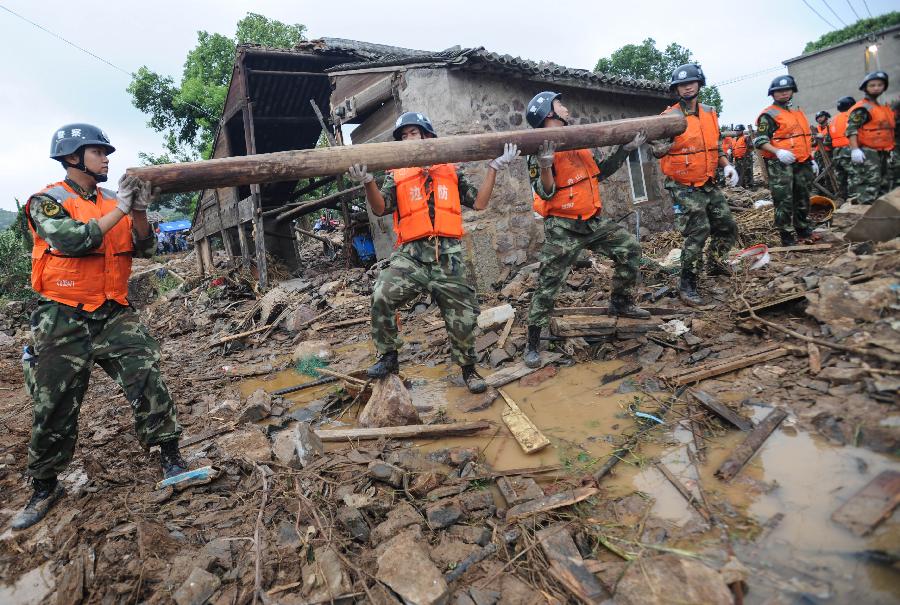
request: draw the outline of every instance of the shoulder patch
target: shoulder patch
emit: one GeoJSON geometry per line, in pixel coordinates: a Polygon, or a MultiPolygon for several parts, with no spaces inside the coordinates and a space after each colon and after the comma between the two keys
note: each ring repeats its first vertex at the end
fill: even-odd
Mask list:
{"type": "Polygon", "coordinates": [[[535,178],[537,177],[539,173],[538,168],[537,166],[532,165],[529,170],[529,174],[531,178],[535,178]]]}
{"type": "Polygon", "coordinates": [[[63,206],[56,201],[49,199],[45,199],[41,201],[40,208],[41,211],[46,217],[53,218],[63,213],[63,206]]]}

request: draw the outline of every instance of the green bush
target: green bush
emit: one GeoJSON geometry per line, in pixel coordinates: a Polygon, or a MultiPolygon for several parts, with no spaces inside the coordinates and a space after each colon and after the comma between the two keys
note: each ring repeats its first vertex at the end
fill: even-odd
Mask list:
{"type": "Polygon", "coordinates": [[[31,267],[30,250],[26,246],[20,230],[10,229],[0,230],[0,300],[28,300],[36,297],[36,293],[31,289],[30,280],[31,267]]]}
{"type": "Polygon", "coordinates": [[[815,41],[807,43],[803,51],[804,54],[823,49],[844,42],[900,24],[900,12],[893,11],[868,19],[862,19],[846,27],[825,34],[815,41]]]}

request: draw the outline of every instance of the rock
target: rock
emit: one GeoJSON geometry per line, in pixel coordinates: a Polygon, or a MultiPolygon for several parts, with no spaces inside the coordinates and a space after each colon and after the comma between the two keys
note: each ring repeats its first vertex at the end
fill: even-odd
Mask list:
{"type": "Polygon", "coordinates": [[[691,354],[688,359],[688,363],[692,364],[697,363],[701,361],[707,357],[712,353],[712,349],[707,347],[708,348],[703,348],[691,354]]]}
{"type": "Polygon", "coordinates": [[[710,326],[710,322],[709,321],[693,318],[691,322],[690,330],[697,336],[703,338],[711,336],[713,331],[710,326]]]}
{"type": "Polygon", "coordinates": [[[827,276],[821,278],[817,291],[807,293],[806,297],[810,302],[805,311],[821,322],[829,324],[850,318],[870,322],[877,321],[889,307],[897,302],[897,294],[895,290],[896,279],[888,277],[852,285],[840,277],[827,276]]]}
{"type": "Polygon", "coordinates": [[[458,502],[453,499],[446,499],[435,503],[426,508],[426,516],[428,524],[431,529],[440,529],[448,527],[462,518],[463,514],[463,510],[458,502]]]}
{"type": "Polygon", "coordinates": [[[371,542],[376,545],[396,535],[401,531],[411,526],[421,526],[424,520],[421,514],[407,502],[401,502],[388,512],[386,520],[374,528],[371,533],[371,542]]]}
{"type": "Polygon", "coordinates": [[[301,304],[289,312],[284,324],[285,329],[291,332],[297,332],[305,328],[309,322],[317,316],[317,312],[311,307],[307,305],[301,304]]]}
{"type": "Polygon", "coordinates": [[[291,359],[295,364],[304,359],[315,358],[325,361],[329,360],[333,358],[333,351],[331,345],[326,340],[312,340],[301,342],[297,345],[292,353],[291,359]]]}
{"type": "Polygon", "coordinates": [[[15,339],[4,332],[0,331],[0,347],[4,347],[9,345],[13,345],[15,343],[15,339]]]}
{"type": "Polygon", "coordinates": [[[868,373],[861,368],[849,368],[827,367],[817,374],[817,378],[828,381],[833,384],[850,384],[860,382],[868,373]]]}
{"type": "Polygon", "coordinates": [[[470,512],[489,508],[495,505],[493,497],[489,490],[474,491],[465,492],[459,496],[459,503],[465,512],[470,512]]]}
{"type": "Polygon", "coordinates": [[[491,367],[495,368],[503,363],[512,359],[511,355],[504,349],[495,348],[490,352],[489,357],[489,363],[491,367]]]}
{"type": "Polygon", "coordinates": [[[210,409],[208,414],[216,416],[229,417],[235,415],[238,411],[240,407],[240,401],[232,399],[225,399],[210,409]]]}
{"type": "Polygon", "coordinates": [[[455,466],[463,465],[478,458],[479,454],[479,449],[468,447],[457,447],[451,449],[449,452],[449,463],[455,466]]]}
{"type": "Polygon", "coordinates": [[[338,290],[341,286],[341,280],[336,280],[327,282],[318,288],[318,293],[320,297],[325,297],[334,292],[338,290]]]}
{"type": "Polygon", "coordinates": [[[457,409],[465,413],[469,413],[481,411],[488,409],[493,403],[499,395],[498,391],[494,388],[489,386],[485,392],[479,394],[469,393],[459,398],[456,404],[457,409]]]}
{"type": "Polygon", "coordinates": [[[400,378],[393,373],[382,379],[374,382],[371,395],[365,407],[358,417],[358,424],[363,427],[376,427],[399,426],[421,424],[421,420],[412,402],[411,396],[400,378]]]}
{"type": "Polygon", "coordinates": [[[410,540],[403,540],[395,543],[378,557],[376,578],[387,585],[407,602],[419,605],[443,605],[447,603],[449,590],[446,582],[438,569],[431,561],[421,546],[410,540]]]}
{"type": "Polygon", "coordinates": [[[175,602],[179,605],[204,605],[221,584],[220,580],[214,575],[196,566],[191,572],[187,579],[177,591],[173,595],[175,602]]]}
{"type": "Polygon", "coordinates": [[[475,347],[476,352],[479,353],[496,344],[499,340],[499,336],[496,332],[490,331],[476,338],[475,347]]]}
{"type": "Polygon", "coordinates": [[[54,573],[50,570],[51,562],[48,562],[21,575],[12,584],[0,583],[0,603],[6,603],[20,605],[39,605],[44,602],[46,597],[52,593],[56,585],[54,573]]]}
{"type": "Polygon", "coordinates": [[[297,423],[294,428],[279,432],[273,439],[272,451],[276,459],[283,465],[298,469],[303,468],[308,465],[318,456],[324,455],[324,447],[322,442],[308,423],[297,423]]]}
{"type": "Polygon", "coordinates": [[[492,533],[488,528],[484,527],[464,525],[452,525],[446,531],[447,535],[469,544],[476,544],[479,546],[485,546],[490,542],[492,533]]]}
{"type": "Polygon", "coordinates": [[[442,535],[439,543],[431,548],[431,558],[442,570],[450,569],[457,564],[473,553],[479,550],[479,546],[453,539],[445,535],[442,535]]]}
{"type": "Polygon", "coordinates": [[[203,548],[203,552],[212,557],[215,564],[224,569],[231,569],[232,565],[232,541],[224,538],[216,538],[206,544],[203,548]]]}
{"type": "Polygon", "coordinates": [[[256,422],[267,417],[271,414],[272,402],[271,396],[264,390],[260,388],[248,397],[244,405],[244,408],[237,420],[238,424],[250,422],[256,422]]]}
{"type": "Polygon", "coordinates": [[[484,310],[479,315],[477,319],[477,326],[483,330],[487,330],[498,324],[504,324],[516,314],[511,304],[505,304],[499,306],[484,310]]]}
{"type": "Polygon", "coordinates": [[[551,378],[558,374],[558,370],[557,366],[550,364],[520,379],[519,384],[524,387],[534,387],[551,378]]]}
{"type": "Polygon", "coordinates": [[[498,605],[540,605],[548,602],[542,595],[528,584],[513,574],[509,573],[504,573],[499,580],[499,589],[501,597],[498,605]]]}
{"type": "Polygon", "coordinates": [[[669,554],[642,558],[629,567],[619,582],[614,597],[617,605],[661,605],[671,603],[671,595],[678,595],[678,601],[686,603],[702,603],[706,605],[731,605],[733,601],[732,594],[719,573],[696,560],[684,558],[669,554]]]}
{"type": "Polygon", "coordinates": [[[353,540],[362,543],[368,543],[371,531],[365,518],[359,509],[345,506],[338,509],[337,514],[337,520],[350,535],[353,540]]]}
{"type": "Polygon", "coordinates": [[[495,605],[500,598],[500,592],[486,589],[480,589],[472,586],[469,590],[469,595],[476,605],[495,605]]]}
{"type": "Polygon", "coordinates": [[[435,472],[427,472],[417,475],[415,479],[409,486],[409,492],[415,496],[419,497],[423,497],[429,492],[440,486],[446,478],[446,474],[435,472]]]}
{"type": "Polygon", "coordinates": [[[655,363],[664,352],[664,348],[660,345],[656,343],[651,342],[642,346],[639,352],[638,361],[643,364],[650,364],[655,363]]]}
{"type": "Polygon", "coordinates": [[[303,592],[305,598],[304,602],[311,602],[315,603],[332,601],[334,597],[351,592],[351,583],[338,555],[330,546],[315,548],[313,561],[305,565],[302,570],[303,592]]]}
{"type": "Polygon", "coordinates": [[[373,479],[389,484],[393,487],[398,488],[403,485],[403,479],[406,473],[403,469],[399,467],[380,460],[374,460],[368,464],[367,475],[373,479]]]}
{"type": "Polygon", "coordinates": [[[510,507],[523,502],[544,496],[543,490],[540,487],[533,479],[513,476],[508,477],[499,477],[496,482],[497,486],[507,503],[510,507]]]}
{"type": "Polygon", "coordinates": [[[4,314],[8,316],[15,316],[23,314],[25,311],[25,301],[12,300],[5,303],[4,308],[4,314]]]}
{"type": "Polygon", "coordinates": [[[254,425],[247,425],[243,428],[226,434],[217,439],[217,443],[227,456],[231,458],[243,458],[253,462],[263,463],[271,462],[272,458],[271,444],[262,429],[254,425]]]}

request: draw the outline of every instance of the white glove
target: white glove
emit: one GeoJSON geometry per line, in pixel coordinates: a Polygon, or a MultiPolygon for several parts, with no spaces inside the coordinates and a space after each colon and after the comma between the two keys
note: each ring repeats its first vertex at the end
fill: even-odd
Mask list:
{"type": "Polygon", "coordinates": [[[516,144],[510,143],[506,143],[504,146],[504,153],[500,156],[490,161],[489,166],[498,172],[507,168],[511,163],[515,159],[521,154],[516,144]]]}
{"type": "Polygon", "coordinates": [[[545,140],[538,149],[537,156],[538,166],[543,169],[551,168],[553,164],[554,156],[556,145],[553,141],[545,140]]]}
{"type": "Polygon", "coordinates": [[[816,161],[812,160],[811,164],[814,175],[818,175],[819,173],[819,167],[816,161]]]}
{"type": "Polygon", "coordinates": [[[350,179],[360,184],[364,184],[374,181],[374,176],[370,173],[368,173],[366,165],[360,164],[355,164],[349,167],[348,174],[350,179]]]}
{"type": "Polygon", "coordinates": [[[139,195],[142,182],[136,177],[125,174],[119,179],[118,186],[118,190],[116,195],[117,199],[117,203],[116,207],[124,214],[129,214],[133,205],[135,200],[139,195]]]}
{"type": "Polygon", "coordinates": [[[629,152],[630,152],[638,148],[642,145],[647,141],[647,136],[645,130],[640,130],[635,136],[632,140],[624,145],[624,149],[629,152]]]}
{"type": "Polygon", "coordinates": [[[795,155],[791,151],[782,149],[778,149],[776,152],[777,159],[783,164],[788,165],[795,163],[796,159],[795,155]]]}
{"type": "Polygon", "coordinates": [[[857,148],[851,150],[851,161],[857,164],[861,164],[865,162],[865,155],[862,149],[857,148]]]}
{"type": "Polygon", "coordinates": [[[728,185],[735,188],[738,184],[739,180],[739,176],[736,170],[731,164],[725,166],[723,170],[725,178],[728,179],[728,185]]]}
{"type": "Polygon", "coordinates": [[[133,201],[131,208],[132,212],[146,212],[149,206],[157,200],[161,192],[160,188],[153,188],[151,182],[139,180],[139,186],[137,194],[133,201]]]}

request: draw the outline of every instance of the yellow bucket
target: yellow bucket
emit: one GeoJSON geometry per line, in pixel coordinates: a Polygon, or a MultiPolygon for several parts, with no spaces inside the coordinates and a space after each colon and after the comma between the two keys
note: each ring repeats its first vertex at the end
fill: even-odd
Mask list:
{"type": "Polygon", "coordinates": [[[827,197],[819,195],[810,196],[810,206],[809,215],[810,219],[817,223],[824,223],[830,220],[834,211],[836,206],[833,200],[827,197]]]}

